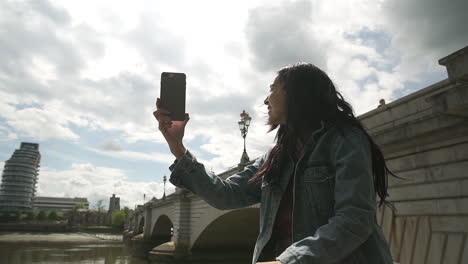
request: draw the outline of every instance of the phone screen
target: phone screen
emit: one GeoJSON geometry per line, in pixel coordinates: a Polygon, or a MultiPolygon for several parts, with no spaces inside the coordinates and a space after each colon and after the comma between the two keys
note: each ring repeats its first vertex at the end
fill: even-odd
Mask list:
{"type": "Polygon", "coordinates": [[[167,110],[171,113],[170,116],[172,120],[181,121],[185,120],[185,105],[186,83],[186,75],[183,73],[179,73],[163,72],[161,75],[161,107],[167,110]]]}

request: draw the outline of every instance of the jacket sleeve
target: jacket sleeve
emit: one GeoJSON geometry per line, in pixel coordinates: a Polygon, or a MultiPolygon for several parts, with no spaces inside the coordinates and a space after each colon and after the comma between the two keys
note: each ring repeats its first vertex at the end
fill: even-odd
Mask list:
{"type": "Polygon", "coordinates": [[[376,202],[373,182],[372,163],[370,143],[361,131],[352,130],[346,133],[345,137],[338,137],[333,149],[335,166],[336,170],[334,195],[335,201],[335,215],[330,218],[327,223],[316,230],[315,234],[294,243],[275,259],[285,264],[299,263],[304,264],[326,264],[337,263],[348,256],[370,237],[373,230],[376,207],[376,202]]]}
{"type": "Polygon", "coordinates": [[[199,163],[188,150],[181,159],[169,169],[173,170],[170,176],[169,181],[176,186],[190,191],[204,199],[207,203],[220,210],[226,210],[246,207],[260,202],[261,198],[261,183],[248,183],[247,181],[255,175],[264,160],[264,156],[256,160],[252,165],[246,166],[243,171],[231,176],[224,180],[213,173],[206,170],[203,164],[199,163]]]}

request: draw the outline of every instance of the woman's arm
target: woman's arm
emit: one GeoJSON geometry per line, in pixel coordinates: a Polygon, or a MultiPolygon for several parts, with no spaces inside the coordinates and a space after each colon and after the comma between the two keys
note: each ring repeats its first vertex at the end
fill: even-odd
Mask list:
{"type": "Polygon", "coordinates": [[[264,162],[264,157],[257,159],[252,165],[246,166],[243,171],[231,176],[224,180],[213,173],[206,170],[203,164],[199,163],[189,150],[185,153],[172,168],[172,172],[169,181],[176,186],[187,189],[204,199],[207,203],[218,209],[223,210],[234,209],[246,207],[260,202],[261,196],[261,183],[246,183],[257,172],[259,167],[264,162]]]}
{"type": "Polygon", "coordinates": [[[352,130],[347,136],[338,138],[334,147],[334,159],[336,170],[334,195],[335,199],[335,215],[329,219],[328,223],[318,228],[313,236],[307,237],[294,243],[275,259],[287,264],[293,263],[322,264],[336,263],[346,257],[367,240],[373,230],[376,205],[372,171],[372,162],[369,142],[361,132],[352,130]]]}
{"type": "Polygon", "coordinates": [[[224,180],[223,180],[211,172],[207,172],[203,164],[199,163],[196,159],[190,152],[186,150],[183,144],[183,139],[186,125],[190,118],[188,113],[185,114],[185,120],[181,121],[174,121],[170,118],[169,113],[166,109],[161,108],[161,103],[159,98],[157,98],[156,105],[157,110],[152,113],[157,120],[159,125],[159,129],[164,137],[172,153],[176,157],[177,163],[169,168],[172,172],[169,181],[176,186],[187,189],[200,196],[208,203],[219,209],[231,209],[245,207],[260,202],[261,196],[261,184],[248,184],[247,182],[257,171],[259,167],[263,162],[262,158],[257,160],[254,164],[246,167],[243,171],[224,180]]]}

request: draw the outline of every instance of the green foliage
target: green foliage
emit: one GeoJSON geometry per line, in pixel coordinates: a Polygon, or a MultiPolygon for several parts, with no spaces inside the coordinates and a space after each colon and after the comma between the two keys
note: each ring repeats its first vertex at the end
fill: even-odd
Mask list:
{"type": "Polygon", "coordinates": [[[17,220],[15,220],[16,218],[16,213],[14,212],[3,212],[1,213],[0,214],[0,222],[13,222],[17,220]]]}
{"type": "Polygon", "coordinates": [[[43,210],[42,210],[38,213],[37,218],[37,220],[42,221],[46,220],[47,216],[46,212],[43,210]]]}
{"type": "Polygon", "coordinates": [[[59,217],[56,211],[54,210],[52,210],[48,215],[48,219],[51,220],[55,221],[60,219],[59,218],[59,217]]]}
{"type": "Polygon", "coordinates": [[[63,213],[58,213],[57,216],[58,214],[57,220],[61,221],[64,220],[64,216],[63,213]]]}
{"type": "Polygon", "coordinates": [[[98,229],[107,230],[113,228],[109,226],[105,226],[95,225],[96,226],[91,226],[81,227],[84,229],[98,229]]]}
{"type": "Polygon", "coordinates": [[[17,221],[21,221],[22,217],[22,213],[23,214],[21,210],[17,210],[15,213],[15,220],[17,221]]]}
{"type": "Polygon", "coordinates": [[[33,211],[30,211],[26,212],[26,218],[25,216],[24,220],[34,220],[36,215],[35,216],[35,212],[33,211]]]}
{"type": "Polygon", "coordinates": [[[119,228],[123,228],[126,219],[126,215],[125,211],[121,210],[119,211],[114,211],[112,214],[112,225],[119,228]]]}
{"type": "Polygon", "coordinates": [[[127,217],[129,213],[130,209],[126,206],[123,208],[124,213],[125,211],[125,216],[127,217]]]}
{"type": "Polygon", "coordinates": [[[100,201],[99,199],[96,205],[96,209],[98,212],[102,212],[104,209],[103,200],[101,199],[100,201]]]}
{"type": "Polygon", "coordinates": [[[83,203],[77,203],[76,205],[75,203],[74,209],[84,209],[84,207],[85,207],[83,203]]]}

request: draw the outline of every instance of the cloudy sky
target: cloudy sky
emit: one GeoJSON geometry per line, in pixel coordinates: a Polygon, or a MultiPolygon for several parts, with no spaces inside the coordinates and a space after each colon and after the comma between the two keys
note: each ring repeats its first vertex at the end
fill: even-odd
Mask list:
{"type": "MultiPolygon", "coordinates": [[[[0,0],[0,167],[23,141],[39,143],[42,156],[37,195],[46,196],[87,197],[93,206],[99,198],[106,200],[114,193],[121,198],[121,204],[130,207],[143,202],[143,195],[160,198],[163,193],[163,176],[170,174],[168,168],[173,159],[152,115],[160,89],[160,76],[163,71],[185,72],[187,76],[187,111],[192,115],[186,130],[185,144],[209,170],[220,172],[238,164],[242,153],[243,143],[237,123],[244,108],[253,118],[247,139],[247,150],[251,158],[259,157],[273,142],[273,133],[266,134],[266,109],[262,104],[277,70],[288,64],[300,61],[312,62],[327,71],[358,115],[376,108],[381,97],[390,102],[446,78],[445,68],[438,65],[438,59],[468,45],[468,34],[464,13],[468,8],[468,1],[411,0],[273,1],[50,1],[44,0],[18,1],[0,0]]],[[[174,186],[167,183],[167,193],[174,192],[174,186]]]]}

